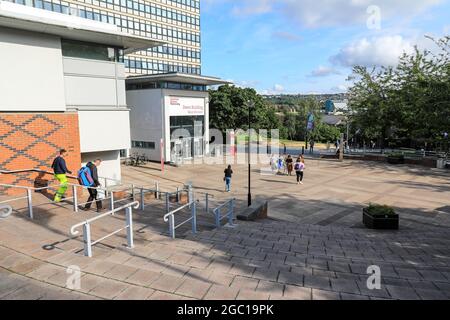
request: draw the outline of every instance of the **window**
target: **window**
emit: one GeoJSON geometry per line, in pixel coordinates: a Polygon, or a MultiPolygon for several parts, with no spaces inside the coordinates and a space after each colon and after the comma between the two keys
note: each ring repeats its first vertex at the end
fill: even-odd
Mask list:
{"type": "Polygon", "coordinates": [[[116,62],[123,62],[123,51],[119,49],[102,45],[76,41],[70,40],[61,40],[62,52],[63,56],[70,57],[97,60],[116,62]]]}
{"type": "Polygon", "coordinates": [[[151,142],[137,141],[132,141],[132,148],[147,149],[151,150],[155,150],[156,146],[155,142],[151,142]]]}

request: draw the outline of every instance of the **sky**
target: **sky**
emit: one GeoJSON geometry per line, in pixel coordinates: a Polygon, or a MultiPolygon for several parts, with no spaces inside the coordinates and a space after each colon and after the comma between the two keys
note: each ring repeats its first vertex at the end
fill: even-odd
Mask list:
{"type": "Polygon", "coordinates": [[[356,64],[368,66],[379,65],[395,65],[403,52],[411,53],[415,45],[422,49],[436,50],[433,42],[424,36],[431,36],[437,38],[450,34],[450,0],[201,0],[202,56],[202,74],[233,81],[238,86],[255,88],[260,94],[285,94],[334,93],[345,92],[351,83],[346,80],[351,73],[351,66],[356,64]]]}

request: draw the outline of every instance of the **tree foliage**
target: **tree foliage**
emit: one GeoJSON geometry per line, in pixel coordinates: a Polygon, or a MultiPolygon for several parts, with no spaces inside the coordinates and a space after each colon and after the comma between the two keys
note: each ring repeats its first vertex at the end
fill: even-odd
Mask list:
{"type": "Polygon", "coordinates": [[[440,40],[434,40],[440,50],[437,55],[427,50],[421,51],[416,47],[413,54],[404,54],[396,67],[387,67],[381,66],[370,69],[362,66],[354,66],[352,76],[348,79],[355,82],[349,92],[349,105],[352,111],[352,129],[355,134],[365,140],[377,140],[382,147],[438,147],[444,138],[444,133],[450,131],[450,37],[446,37],[440,40]]]}
{"type": "Polygon", "coordinates": [[[227,129],[231,129],[235,130],[239,129],[248,130],[249,106],[249,101],[254,103],[251,112],[251,126],[253,130],[266,129],[268,130],[280,128],[280,121],[276,114],[274,109],[269,106],[262,96],[258,95],[254,89],[248,88],[242,88],[226,85],[220,87],[216,90],[210,90],[210,127],[218,129],[225,133],[227,129]]]}

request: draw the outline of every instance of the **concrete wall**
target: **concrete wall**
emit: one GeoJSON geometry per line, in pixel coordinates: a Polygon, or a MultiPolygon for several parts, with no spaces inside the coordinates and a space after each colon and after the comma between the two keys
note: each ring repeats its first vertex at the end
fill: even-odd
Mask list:
{"type": "MultiPolygon", "coordinates": [[[[114,151],[110,151],[87,153],[83,153],[81,156],[82,166],[86,165],[88,162],[93,161],[97,159],[102,159],[102,163],[98,170],[99,177],[104,177],[121,181],[120,151],[118,150],[114,151]]],[[[100,182],[104,185],[104,180],[101,179],[100,182]]]]}
{"type": "Polygon", "coordinates": [[[38,111],[53,112],[66,110],[65,100],[61,46],[59,37],[10,29],[1,27],[0,32],[0,111],[38,111]]]}
{"type": "Polygon", "coordinates": [[[66,104],[68,108],[105,107],[126,107],[125,90],[125,76],[124,65],[119,63],[103,61],[81,59],[64,57],[63,61],[64,71],[64,78],[66,94],[66,104]]]}
{"type": "MultiPolygon", "coordinates": [[[[160,141],[163,137],[165,124],[163,120],[163,103],[162,90],[158,89],[154,89],[152,90],[137,90],[127,91],[127,102],[130,108],[130,116],[131,140],[138,141],[155,142],[156,147],[155,150],[141,149],[132,148],[131,153],[145,154],[150,159],[154,161],[159,161],[161,158],[160,145],[160,141]]],[[[170,155],[170,152],[164,156],[170,155]]]]}
{"type": "Polygon", "coordinates": [[[102,111],[79,111],[80,143],[82,153],[128,149],[131,147],[130,143],[129,110],[125,109],[126,110],[102,111]]]}
{"type": "MultiPolygon", "coordinates": [[[[177,114],[168,110],[167,100],[171,97],[181,97],[200,98],[205,100],[205,124],[207,124],[205,130],[205,136],[209,142],[209,95],[205,92],[199,92],[178,90],[156,89],[148,89],[144,90],[133,90],[127,91],[127,102],[131,110],[130,114],[131,126],[131,140],[136,141],[155,142],[156,146],[155,150],[132,148],[130,153],[137,153],[141,155],[145,155],[155,162],[161,160],[160,141],[163,138],[165,143],[164,154],[165,161],[171,161],[170,120],[170,116],[177,114]]],[[[207,146],[205,152],[208,152],[210,146],[207,146]]]]}

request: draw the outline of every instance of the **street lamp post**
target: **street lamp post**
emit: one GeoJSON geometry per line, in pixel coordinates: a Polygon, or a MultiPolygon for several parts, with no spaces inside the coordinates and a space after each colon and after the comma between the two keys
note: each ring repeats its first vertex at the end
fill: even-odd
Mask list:
{"type": "Polygon", "coordinates": [[[249,100],[247,104],[248,108],[248,158],[248,206],[250,207],[252,204],[251,183],[251,110],[254,106],[254,102],[249,100]]]}

